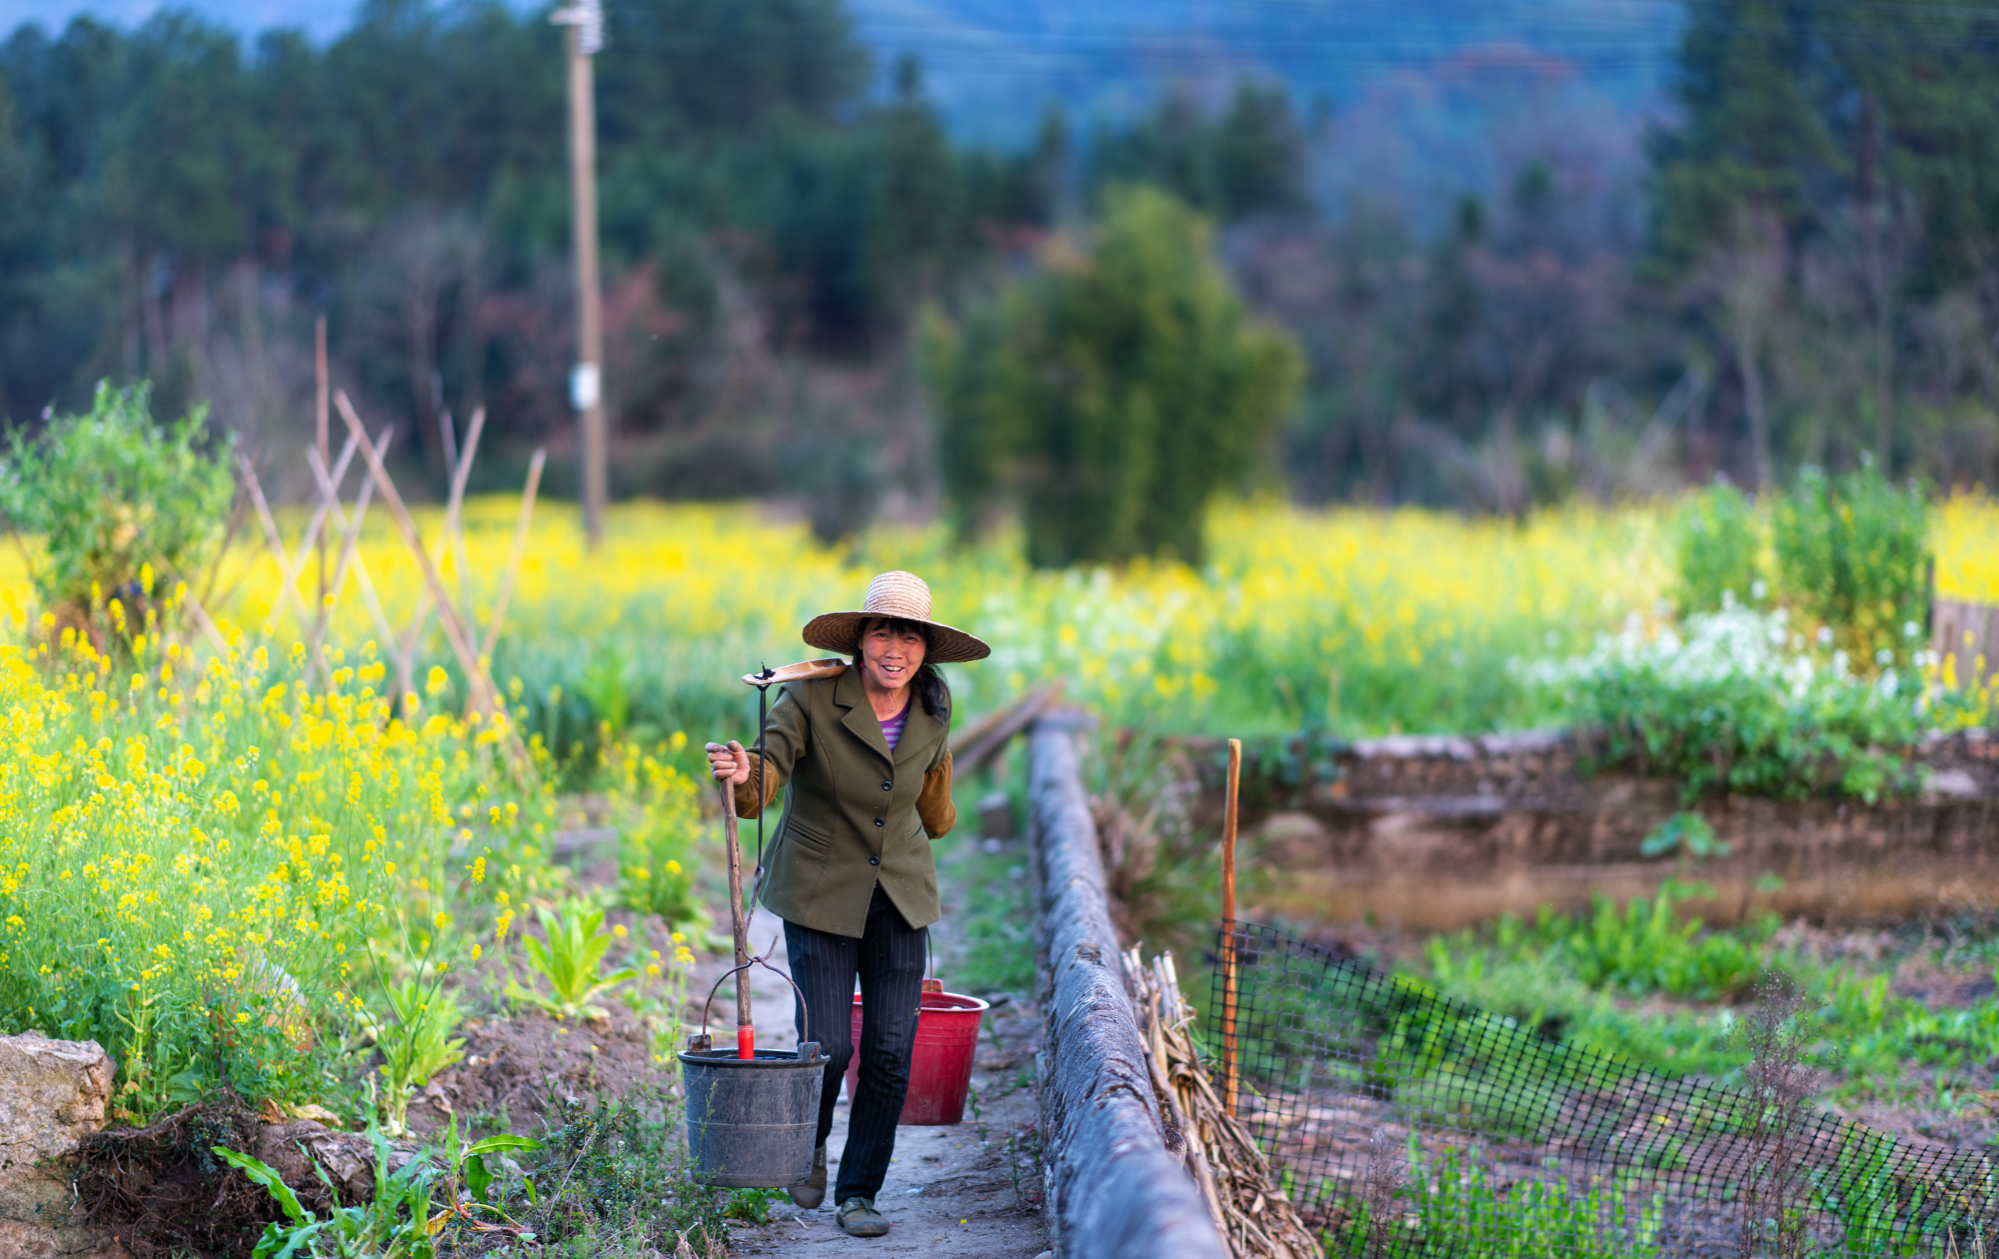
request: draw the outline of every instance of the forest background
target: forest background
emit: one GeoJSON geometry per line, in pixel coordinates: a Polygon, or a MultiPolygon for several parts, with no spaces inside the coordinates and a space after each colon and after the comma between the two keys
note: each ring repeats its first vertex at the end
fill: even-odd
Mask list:
{"type": "MultiPolygon", "coordinates": [[[[828,540],[862,530],[873,513],[933,515],[946,495],[917,352],[925,309],[961,318],[1089,232],[1112,184],[1157,184],[1213,220],[1217,257],[1256,313],[1288,330],[1303,350],[1304,384],[1265,465],[1299,501],[1427,502],[1509,513],[1576,495],[1632,497],[1723,474],[1749,486],[1876,453],[1891,475],[1990,484],[1999,448],[1999,77],[1990,72],[1999,13],[1878,0],[1641,4],[1656,65],[1603,91],[1588,32],[1489,5],[1466,44],[1386,91],[1458,128],[1451,144],[1377,164],[1390,99],[1354,94],[1355,69],[1443,15],[1344,32],[1355,43],[1315,63],[1305,10],[1246,7],[1263,40],[1198,56],[1161,38],[1147,77],[1141,40],[1116,74],[1052,71],[1037,102],[928,91],[921,57],[872,53],[875,8],[822,0],[612,0],[597,86],[615,491],[675,497],[795,496],[828,540]]],[[[0,413],[16,426],[86,405],[95,380],[153,379],[159,416],[201,400],[254,447],[288,452],[310,429],[314,318],[327,316],[335,382],[405,434],[399,449],[441,497],[446,456],[441,417],[488,408],[487,448],[473,485],[513,486],[533,444],[554,447],[553,493],[575,485],[565,384],[573,346],[560,40],[539,8],[367,0],[339,33],[245,32],[175,9],[124,28],[81,17],[56,32],[22,24],[0,46],[0,413]]],[[[979,49],[932,31],[932,56],[962,67],[979,49]]]]}

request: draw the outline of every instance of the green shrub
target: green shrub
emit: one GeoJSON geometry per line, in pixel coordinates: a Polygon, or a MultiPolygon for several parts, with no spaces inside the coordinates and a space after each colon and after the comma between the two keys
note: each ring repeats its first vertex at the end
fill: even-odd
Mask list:
{"type": "Polygon", "coordinates": [[[233,438],[212,449],[202,407],[164,429],[151,421],[147,385],[118,390],[99,384],[90,414],[55,417],[32,439],[17,429],[9,438],[0,483],[0,506],[13,528],[42,537],[45,550],[31,577],[45,612],[103,645],[106,628],[115,642],[142,632],[148,613],[157,613],[164,582],[191,580],[208,564],[221,544],[235,485],[226,454],[233,438]]]}
{"type": "Polygon", "coordinates": [[[1905,661],[1924,644],[1920,628],[1926,621],[1928,589],[1927,509],[1920,485],[1891,485],[1870,459],[1856,472],[1831,478],[1818,469],[1806,468],[1789,494],[1776,503],[1772,521],[1779,582],[1785,600],[1811,625],[1829,627],[1832,639],[1862,663],[1882,666],[1905,661]]]}
{"type": "Polygon", "coordinates": [[[1721,482],[1686,498],[1673,525],[1675,579],[1673,598],[1682,615],[1719,610],[1731,595],[1738,602],[1760,603],[1769,593],[1759,573],[1760,531],[1749,499],[1733,485],[1721,482]]]}
{"type": "Polygon", "coordinates": [[[1765,615],[1738,607],[1689,617],[1683,625],[1651,635],[1634,625],[1618,636],[1605,636],[1588,656],[1527,666],[1526,676],[1557,694],[1577,725],[1601,741],[1593,763],[1632,766],[1640,772],[1680,778],[1689,802],[1704,795],[1734,793],[1786,799],[1819,794],[1876,799],[1920,787],[1920,772],[1908,757],[1924,734],[1982,721],[1980,701],[1953,696],[1928,697],[1918,675],[1889,668],[1873,679],[1854,676],[1842,652],[1820,658],[1796,641],[1785,611],[1765,615]]]}

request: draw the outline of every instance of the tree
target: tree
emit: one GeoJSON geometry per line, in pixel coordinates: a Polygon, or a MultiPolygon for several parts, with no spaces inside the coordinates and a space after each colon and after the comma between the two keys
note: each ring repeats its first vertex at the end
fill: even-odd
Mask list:
{"type": "Polygon", "coordinates": [[[1109,190],[1102,220],[1086,255],[1062,241],[1050,246],[1037,273],[1009,287],[959,331],[934,322],[929,335],[929,373],[942,418],[941,446],[947,487],[968,530],[998,501],[1013,501],[1025,521],[1029,559],[1043,567],[1161,555],[1199,562],[1205,509],[1216,493],[1244,482],[1296,395],[1302,372],[1300,354],[1287,334],[1254,323],[1212,256],[1210,226],[1182,202],[1154,188],[1132,187],[1109,190]]]}
{"type": "Polygon", "coordinates": [[[1284,87],[1239,83],[1227,109],[1210,119],[1194,101],[1180,92],[1167,95],[1152,117],[1121,131],[1100,131],[1090,155],[1090,183],[1105,187],[1140,181],[1162,187],[1197,209],[1227,223],[1263,213],[1294,212],[1307,208],[1305,135],[1284,87]]]}
{"type": "Polygon", "coordinates": [[[1839,173],[1843,161],[1829,128],[1825,106],[1830,76],[1816,5],[1798,0],[1691,0],[1672,92],[1685,116],[1682,125],[1653,139],[1655,243],[1661,262],[1677,272],[1695,265],[1710,249],[1731,247],[1737,234],[1737,214],[1745,209],[1759,218],[1772,218],[1786,238],[1795,240],[1811,226],[1828,175],[1839,173]]]}

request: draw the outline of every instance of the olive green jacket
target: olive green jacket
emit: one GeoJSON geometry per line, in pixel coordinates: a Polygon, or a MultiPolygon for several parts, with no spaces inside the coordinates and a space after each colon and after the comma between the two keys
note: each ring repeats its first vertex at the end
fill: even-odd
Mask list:
{"type": "Polygon", "coordinates": [[[789,922],[852,938],[863,936],[869,902],[877,880],[912,928],[924,927],[941,917],[930,840],[945,834],[956,821],[950,797],[948,718],[932,718],[912,694],[903,732],[892,754],[856,669],[840,676],[786,686],[771,709],[765,740],[768,757],[762,803],[757,798],[754,753],[750,781],[737,787],[738,815],[753,818],[786,782],[790,785],[788,804],[768,857],[761,903],[789,922]]]}

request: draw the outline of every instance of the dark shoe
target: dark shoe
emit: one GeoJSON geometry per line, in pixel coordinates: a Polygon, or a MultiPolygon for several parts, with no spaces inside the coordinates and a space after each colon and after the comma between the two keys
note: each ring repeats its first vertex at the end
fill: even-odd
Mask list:
{"type": "Polygon", "coordinates": [[[801,1208],[810,1209],[819,1207],[823,1202],[827,1179],[827,1149],[822,1143],[815,1150],[811,1175],[805,1184],[789,1187],[787,1191],[792,1201],[801,1208]]]}
{"type": "Polygon", "coordinates": [[[837,1216],[840,1227],[850,1235],[860,1237],[876,1237],[886,1234],[890,1227],[889,1220],[875,1209],[872,1199],[854,1195],[839,1206],[837,1216]]]}

